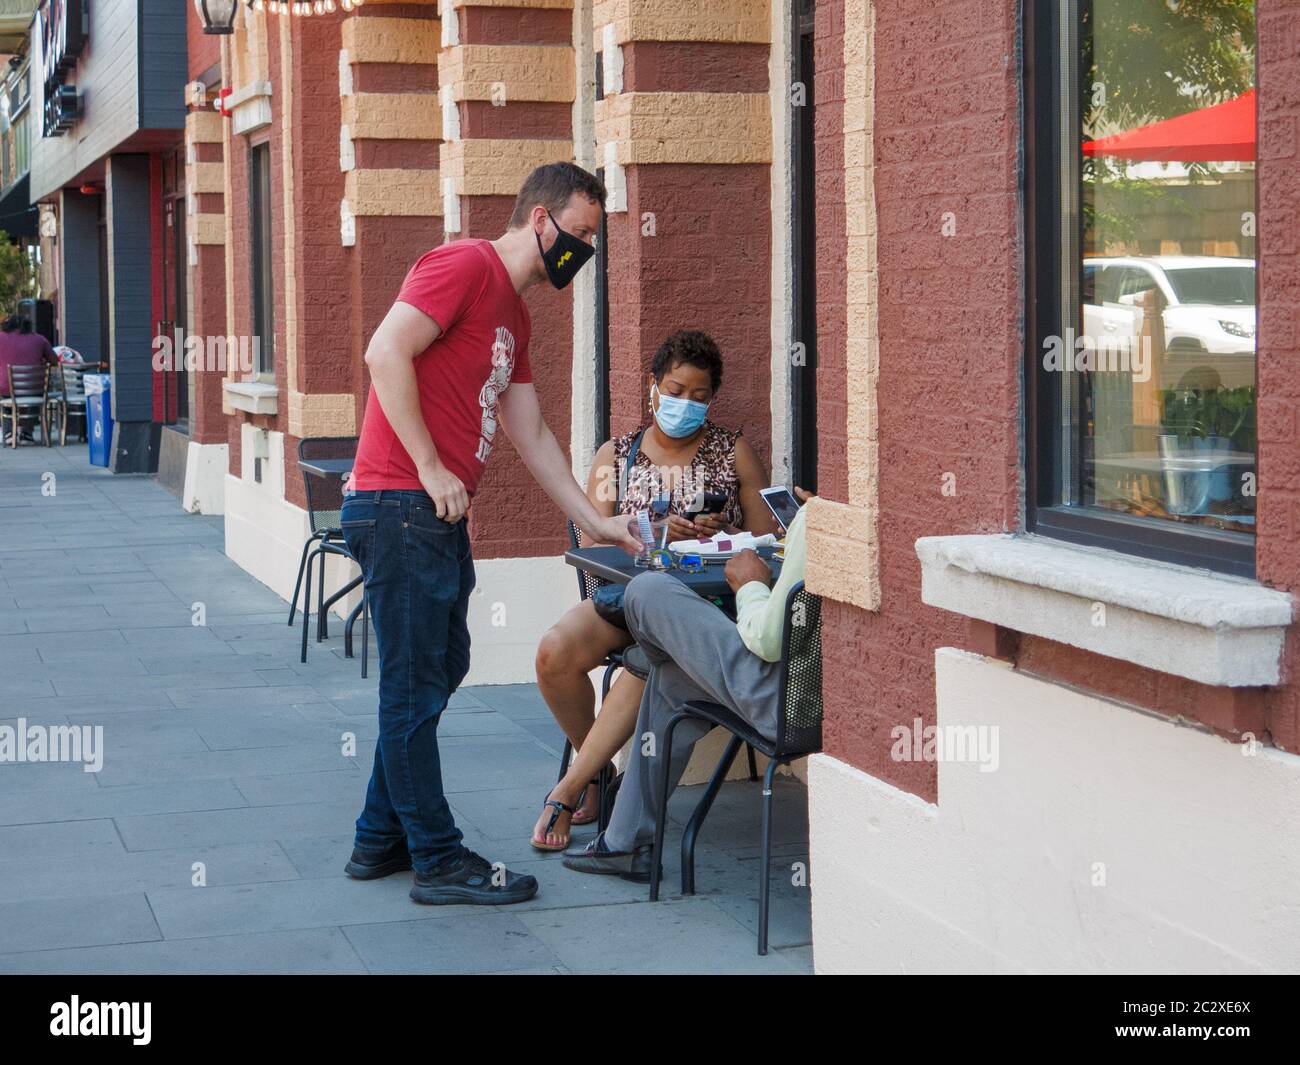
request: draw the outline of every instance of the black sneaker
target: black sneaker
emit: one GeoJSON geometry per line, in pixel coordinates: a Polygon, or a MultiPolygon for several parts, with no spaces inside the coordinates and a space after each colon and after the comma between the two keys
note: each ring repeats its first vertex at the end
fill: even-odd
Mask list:
{"type": "Polygon", "coordinates": [[[466,848],[460,857],[428,874],[416,873],[410,895],[412,901],[427,905],[504,905],[528,901],[538,892],[537,879],[530,875],[513,873],[501,866],[496,868],[484,858],[466,848]]]}
{"type": "Polygon", "coordinates": [[[575,871],[600,875],[613,875],[638,883],[649,883],[651,878],[652,843],[636,847],[631,853],[611,850],[605,841],[603,831],[584,847],[571,849],[564,854],[563,863],[565,867],[575,871]]]}
{"type": "Polygon", "coordinates": [[[351,858],[344,870],[349,877],[360,880],[368,880],[380,878],[411,869],[412,862],[407,843],[404,838],[385,850],[380,851],[354,847],[351,858]]]}

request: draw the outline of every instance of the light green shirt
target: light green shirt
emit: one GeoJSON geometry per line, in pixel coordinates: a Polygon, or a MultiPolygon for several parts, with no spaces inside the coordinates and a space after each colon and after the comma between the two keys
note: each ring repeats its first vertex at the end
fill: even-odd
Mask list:
{"type": "Polygon", "coordinates": [[[786,603],[791,587],[804,579],[806,564],[805,517],[806,507],[802,507],[787,529],[781,574],[771,589],[759,581],[751,581],[742,586],[736,594],[737,626],[744,644],[755,655],[769,662],[779,661],[786,603]]]}

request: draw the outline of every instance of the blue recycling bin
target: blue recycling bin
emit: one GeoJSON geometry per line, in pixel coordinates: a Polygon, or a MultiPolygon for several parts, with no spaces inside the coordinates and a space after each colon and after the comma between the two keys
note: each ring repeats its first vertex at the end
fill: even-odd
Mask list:
{"type": "Polygon", "coordinates": [[[111,378],[109,374],[88,374],[82,375],[87,403],[87,434],[89,442],[89,459],[92,464],[104,467],[109,467],[112,443],[113,425],[111,402],[111,378]]]}

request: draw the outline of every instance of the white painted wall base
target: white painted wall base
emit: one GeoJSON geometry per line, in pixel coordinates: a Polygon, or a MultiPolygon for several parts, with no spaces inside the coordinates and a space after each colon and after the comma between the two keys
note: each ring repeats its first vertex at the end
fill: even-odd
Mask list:
{"type": "Polygon", "coordinates": [[[227,444],[199,444],[190,440],[187,449],[182,505],[187,512],[208,515],[219,515],[224,513],[225,488],[229,458],[229,448],[227,444]]]}
{"type": "Polygon", "coordinates": [[[1300,840],[1300,757],[1266,747],[1247,757],[1243,748],[1198,730],[1025,675],[991,659],[943,648],[936,653],[938,725],[998,726],[999,768],[982,773],[976,763],[939,762],[939,804],[931,805],[828,756],[814,756],[809,768],[814,951],[817,972],[1294,972],[1300,969],[1300,840]]]}

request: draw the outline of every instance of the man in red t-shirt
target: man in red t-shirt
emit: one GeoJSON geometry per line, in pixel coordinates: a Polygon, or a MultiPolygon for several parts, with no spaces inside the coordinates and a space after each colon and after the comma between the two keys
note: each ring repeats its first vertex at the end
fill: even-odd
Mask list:
{"type": "Polygon", "coordinates": [[[606,193],[598,179],[571,163],[553,163],[534,170],[520,190],[507,232],[495,241],[473,239],[450,242],[427,253],[411,269],[392,308],[371,339],[365,358],[372,380],[350,488],[340,518],[347,545],[362,568],[380,659],[379,737],[365,807],[358,820],[349,876],[367,880],[414,867],[413,900],[428,904],[524,902],[538,890],[535,878],[508,872],[464,847],[444,794],[436,732],[440,715],[469,668],[468,600],[475,582],[466,514],[500,430],[504,428],[528,469],[551,498],[592,539],[638,549],[625,520],[600,516],[572,476],[564,453],[542,418],[529,365],[530,317],[519,293],[544,279],[563,289],[593,253],[606,193]]]}

